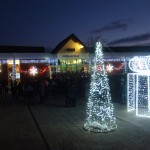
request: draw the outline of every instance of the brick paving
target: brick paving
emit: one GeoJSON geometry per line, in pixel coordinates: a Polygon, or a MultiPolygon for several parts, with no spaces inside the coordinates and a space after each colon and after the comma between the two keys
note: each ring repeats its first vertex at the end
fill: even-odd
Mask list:
{"type": "Polygon", "coordinates": [[[69,108],[65,107],[64,102],[62,98],[52,100],[52,98],[48,100],[42,105],[38,103],[38,101],[34,100],[34,103],[28,106],[28,105],[20,103],[10,105],[6,103],[0,105],[0,150],[50,150],[89,150],[150,150],[150,118],[146,118],[136,117],[134,112],[130,112],[130,113],[126,111],[126,106],[116,103],[114,104],[115,108],[114,113],[117,119],[117,123],[118,127],[116,131],[111,132],[107,133],[94,133],[83,130],[83,126],[85,119],[85,115],[86,103],[82,101],[78,101],[77,106],[69,108]]]}
{"type": "Polygon", "coordinates": [[[0,107],[0,150],[28,150],[32,149],[41,150],[46,150],[45,146],[41,137],[29,112],[26,105],[6,105],[0,107]]]}

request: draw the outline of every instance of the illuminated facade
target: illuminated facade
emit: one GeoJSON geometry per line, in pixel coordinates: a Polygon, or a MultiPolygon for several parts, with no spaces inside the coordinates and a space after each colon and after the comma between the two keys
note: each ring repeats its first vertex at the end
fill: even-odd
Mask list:
{"type": "Polygon", "coordinates": [[[57,60],[49,53],[37,53],[39,54],[31,53],[15,53],[15,57],[14,58],[14,54],[9,53],[1,53],[0,68],[0,81],[4,81],[3,80],[10,82],[11,81],[17,80],[18,81],[26,82],[27,79],[34,78],[44,77],[45,78],[50,78],[52,72],[56,72],[56,64],[57,60]]]}
{"type": "Polygon", "coordinates": [[[81,71],[88,72],[89,70],[89,52],[88,48],[84,45],[84,43],[79,40],[74,34],[72,34],[66,38],[55,47],[55,48],[52,52],[52,54],[56,55],[56,56],[58,60],[58,72],[72,72],[81,71]]]}

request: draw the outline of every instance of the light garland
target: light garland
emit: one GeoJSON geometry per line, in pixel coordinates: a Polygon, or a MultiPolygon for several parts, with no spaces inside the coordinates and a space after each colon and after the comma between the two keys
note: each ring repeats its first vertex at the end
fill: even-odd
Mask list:
{"type": "Polygon", "coordinates": [[[97,42],[96,45],[96,49],[94,61],[93,73],[91,77],[90,91],[87,106],[87,111],[86,109],[87,115],[86,122],[84,125],[84,129],[94,132],[108,132],[116,129],[117,128],[115,116],[114,118],[113,113],[113,105],[111,102],[110,90],[108,82],[108,78],[104,68],[104,64],[102,50],[102,44],[99,42],[97,42]]]}
{"type": "Polygon", "coordinates": [[[38,69],[34,66],[29,69],[29,73],[34,76],[37,74],[38,74],[38,69]]]}
{"type": "Polygon", "coordinates": [[[14,57],[13,62],[12,70],[13,78],[13,83],[16,79],[16,61],[14,57]]]}
{"type": "Polygon", "coordinates": [[[150,91],[149,80],[149,76],[147,75],[137,75],[137,87],[136,91],[137,89],[136,98],[136,115],[142,116],[145,117],[150,117],[150,99],[149,101],[150,94],[149,89],[150,91]]]}
{"type": "MultiPolygon", "coordinates": [[[[106,65],[105,68],[107,72],[107,73],[111,73],[113,71],[121,71],[119,70],[123,69],[124,64],[122,62],[121,65],[118,67],[116,67],[109,63],[109,64],[106,65]]],[[[100,69],[102,72],[102,68],[101,67],[97,65],[97,70],[98,68],[100,72],[100,69]]]]}
{"type": "Polygon", "coordinates": [[[129,111],[136,110],[136,114],[137,116],[146,117],[150,117],[150,74],[149,63],[150,57],[148,56],[143,56],[137,57],[137,56],[133,58],[129,61],[129,66],[131,70],[136,72],[138,73],[128,73],[127,80],[127,110],[129,111]]]}
{"type": "Polygon", "coordinates": [[[0,60],[0,63],[3,64],[7,64],[7,60],[0,60]]]}
{"type": "MultiPolygon", "coordinates": [[[[50,71],[49,67],[45,67],[42,69],[38,69],[37,67],[37,72],[39,73],[43,73],[47,71],[49,72],[50,71]]],[[[20,73],[25,73],[26,75],[29,71],[30,73],[30,69],[28,70],[23,70],[19,68],[20,73]]]]}
{"type": "Polygon", "coordinates": [[[107,62],[116,62],[119,61],[117,62],[123,61],[124,63],[125,59],[126,58],[122,57],[120,58],[104,58],[104,61],[107,62]]]}
{"type": "Polygon", "coordinates": [[[56,60],[54,59],[42,60],[38,59],[40,60],[20,60],[21,63],[50,63],[48,64],[52,63],[55,63],[56,60]]]}
{"type": "Polygon", "coordinates": [[[129,67],[132,71],[140,73],[150,73],[150,56],[137,56],[133,57],[132,59],[130,59],[129,63],[129,67]]]}
{"type": "Polygon", "coordinates": [[[56,71],[55,69],[56,73],[58,73],[58,60],[55,60],[55,67],[56,71]]]}
{"type": "Polygon", "coordinates": [[[135,110],[135,100],[136,96],[135,93],[136,89],[135,84],[135,74],[131,73],[130,72],[127,76],[127,110],[129,111],[131,111],[135,110]]]}
{"type": "Polygon", "coordinates": [[[127,110],[130,111],[136,110],[136,115],[142,117],[150,117],[150,75],[148,74],[133,73],[129,73],[127,77],[127,86],[128,84],[127,91],[127,110]]]}
{"type": "MultiPolygon", "coordinates": [[[[113,58],[109,58],[105,57],[107,58],[103,58],[104,62],[120,62],[123,61],[121,62],[127,61],[127,57],[123,57],[113,58]]],[[[93,63],[94,61],[94,60],[93,56],[90,56],[90,59],[93,63]]],[[[128,59],[130,59],[129,56],[128,59]]]]}

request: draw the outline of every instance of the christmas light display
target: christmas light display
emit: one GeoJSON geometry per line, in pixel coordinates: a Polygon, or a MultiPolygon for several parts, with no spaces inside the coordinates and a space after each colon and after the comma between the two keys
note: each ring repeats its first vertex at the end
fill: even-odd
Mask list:
{"type": "Polygon", "coordinates": [[[20,60],[21,63],[49,63],[47,64],[55,63],[55,61],[56,60],[52,59],[44,60],[46,59],[42,60],[38,59],[36,60],[32,60],[28,59],[30,60],[20,60]]]}
{"type": "MultiPolygon", "coordinates": [[[[39,73],[43,73],[47,71],[49,72],[50,71],[49,67],[45,67],[40,69],[37,68],[37,72],[39,73]]],[[[24,70],[19,68],[20,73],[23,73],[27,74],[29,72],[30,74],[32,67],[28,70],[24,70]]],[[[35,66],[35,68],[36,68],[36,67],[35,66]]]]}
{"type": "Polygon", "coordinates": [[[13,76],[13,81],[17,80],[16,79],[16,61],[14,57],[13,62],[12,70],[13,76]]]}
{"type": "Polygon", "coordinates": [[[112,72],[114,70],[114,66],[112,64],[108,64],[106,67],[106,71],[108,72],[112,72]]]}
{"type": "Polygon", "coordinates": [[[150,73],[150,56],[136,56],[132,58],[129,62],[129,67],[132,71],[142,73],[150,73]]]}
{"type": "Polygon", "coordinates": [[[136,115],[146,117],[150,117],[150,102],[149,97],[150,99],[150,95],[149,88],[150,90],[149,83],[149,75],[138,75],[137,78],[137,91],[136,95],[137,93],[136,98],[137,98],[136,103],[136,115]]]}
{"type": "Polygon", "coordinates": [[[107,62],[112,62],[115,61],[113,62],[119,61],[117,62],[124,61],[125,61],[125,58],[123,57],[119,57],[121,58],[104,58],[104,61],[107,62]]]}
{"type": "Polygon", "coordinates": [[[127,104],[127,110],[130,111],[135,110],[135,95],[136,97],[135,92],[136,91],[135,84],[135,74],[133,73],[128,73],[127,78],[127,99],[128,97],[127,104]]]}
{"type": "Polygon", "coordinates": [[[146,74],[134,73],[129,73],[127,77],[128,90],[127,91],[127,110],[130,111],[136,110],[136,115],[139,116],[146,117],[150,117],[150,82],[150,75],[146,74]]]}
{"type": "Polygon", "coordinates": [[[0,60],[0,63],[3,64],[7,64],[7,60],[0,60]]]}
{"type": "Polygon", "coordinates": [[[129,61],[129,66],[131,70],[136,72],[138,73],[128,73],[127,80],[128,89],[127,90],[127,110],[129,111],[136,110],[136,114],[137,116],[146,117],[150,117],[150,74],[149,63],[150,57],[148,56],[143,56],[137,57],[137,56],[133,58],[129,61]]]}
{"type": "Polygon", "coordinates": [[[34,66],[29,69],[29,73],[34,76],[38,73],[38,69],[34,66]]]}
{"type": "Polygon", "coordinates": [[[89,96],[87,104],[87,113],[86,122],[84,125],[84,129],[94,132],[107,132],[117,129],[116,120],[113,114],[113,105],[111,102],[110,89],[106,72],[104,68],[104,63],[102,51],[102,44],[99,42],[97,42],[96,45],[96,49],[94,61],[93,73],[91,77],[91,81],[90,88],[89,96]]]}
{"type": "Polygon", "coordinates": [[[55,69],[56,73],[58,73],[58,60],[55,60],[55,67],[56,71],[55,69]]]}

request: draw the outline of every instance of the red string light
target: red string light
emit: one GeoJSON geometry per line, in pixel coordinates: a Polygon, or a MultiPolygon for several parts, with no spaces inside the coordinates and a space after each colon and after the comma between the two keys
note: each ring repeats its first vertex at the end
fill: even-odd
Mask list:
{"type": "MultiPolygon", "coordinates": [[[[40,73],[43,73],[47,71],[50,71],[48,67],[43,67],[45,68],[38,69],[39,74],[40,73]]],[[[24,70],[20,68],[19,69],[20,73],[25,73],[25,74],[29,73],[29,70],[31,69],[25,70],[24,70]]],[[[30,66],[30,68],[31,68],[31,67],[30,66]]]]}

